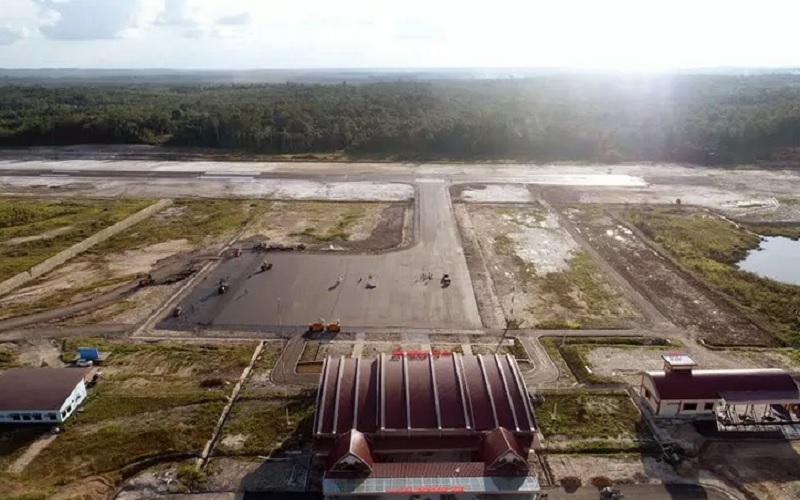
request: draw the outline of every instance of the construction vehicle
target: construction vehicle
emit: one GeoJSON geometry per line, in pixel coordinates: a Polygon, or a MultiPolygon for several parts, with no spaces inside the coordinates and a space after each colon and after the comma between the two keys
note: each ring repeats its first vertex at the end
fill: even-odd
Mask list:
{"type": "Polygon", "coordinates": [[[155,282],[154,278],[153,278],[152,274],[148,273],[145,277],[141,278],[138,283],[139,287],[145,287],[153,285],[155,282]]]}
{"type": "Polygon", "coordinates": [[[265,261],[261,264],[261,266],[260,268],[262,272],[265,272],[272,269],[273,265],[272,263],[265,261]]]}
{"type": "Polygon", "coordinates": [[[601,489],[600,496],[601,500],[621,500],[624,496],[622,492],[618,489],[609,486],[601,489]]]}
{"type": "Polygon", "coordinates": [[[321,317],[320,320],[316,322],[312,323],[309,324],[308,331],[314,333],[319,333],[325,331],[326,327],[325,320],[321,317]]]}
{"type": "Polygon", "coordinates": [[[327,324],[325,327],[325,331],[329,333],[339,333],[341,330],[340,324],[340,320],[335,321],[337,322],[332,322],[327,324]]]}
{"type": "Polygon", "coordinates": [[[218,285],[218,293],[220,294],[224,294],[228,291],[229,287],[229,285],[224,279],[220,279],[218,285]]]}
{"type": "Polygon", "coordinates": [[[449,275],[450,274],[444,273],[440,281],[441,286],[444,288],[448,287],[451,283],[451,279],[449,275]]]}

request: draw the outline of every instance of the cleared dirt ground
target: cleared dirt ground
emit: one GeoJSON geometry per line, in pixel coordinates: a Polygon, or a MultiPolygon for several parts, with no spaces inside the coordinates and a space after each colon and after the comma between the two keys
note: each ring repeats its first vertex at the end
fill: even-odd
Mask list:
{"type": "Polygon", "coordinates": [[[537,204],[521,205],[488,205],[468,204],[466,212],[459,211],[462,231],[469,227],[477,238],[496,293],[506,317],[523,320],[526,328],[582,328],[627,326],[639,316],[617,287],[612,284],[601,270],[580,248],[558,221],[558,217],[537,204]]]}
{"type": "Polygon", "coordinates": [[[800,447],[800,443],[787,441],[753,442],[745,442],[732,440],[728,442],[713,442],[708,444],[701,456],[701,465],[740,486],[755,498],[773,500],[794,500],[800,497],[800,447]]]}
{"type": "Polygon", "coordinates": [[[306,243],[310,248],[331,249],[381,249],[399,245],[402,241],[406,204],[298,202],[267,202],[263,200],[179,200],[175,204],[143,222],[103,243],[31,284],[0,298],[0,319],[52,309],[85,301],[112,291],[140,276],[152,273],[158,286],[144,288],[109,305],[88,311],[66,320],[64,324],[74,325],[99,323],[134,324],[146,318],[181,285],[171,284],[182,275],[189,274],[211,259],[244,228],[243,239],[256,238],[278,244],[306,243]]]}
{"type": "Polygon", "coordinates": [[[710,298],[666,260],[650,248],[628,229],[618,223],[601,208],[595,205],[563,207],[564,211],[590,243],[610,264],[664,315],[694,338],[701,338],[711,342],[732,345],[774,345],[775,341],[771,336],[758,328],[728,305],[710,298]]]}
{"type": "Polygon", "coordinates": [[[303,243],[312,249],[341,250],[384,250],[398,246],[403,242],[405,215],[410,205],[406,203],[327,202],[277,201],[271,203],[245,231],[241,238],[245,240],[251,238],[268,241],[275,244],[292,245],[303,243]]]}

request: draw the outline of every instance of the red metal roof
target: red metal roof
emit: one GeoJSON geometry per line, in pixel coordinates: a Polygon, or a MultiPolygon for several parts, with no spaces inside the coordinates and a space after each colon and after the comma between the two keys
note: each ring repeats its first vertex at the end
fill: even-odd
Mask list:
{"type": "Polygon", "coordinates": [[[373,461],[369,443],[364,435],[355,429],[340,436],[336,441],[334,447],[329,454],[326,461],[326,470],[330,470],[336,467],[341,460],[350,456],[354,457],[360,461],[367,470],[373,468],[373,461]]]}
{"type": "Polygon", "coordinates": [[[338,357],[325,359],[319,387],[317,411],[314,424],[315,436],[339,435],[355,428],[364,434],[423,431],[456,431],[479,432],[504,427],[515,433],[534,433],[535,425],[526,388],[515,359],[509,355],[464,356],[455,354],[451,356],[432,357],[425,359],[410,359],[404,356],[395,360],[383,355],[372,359],[338,357]]]}
{"type": "Polygon", "coordinates": [[[500,468],[506,465],[512,465],[516,468],[523,469],[527,469],[527,462],[523,454],[515,437],[506,429],[501,427],[487,433],[481,447],[481,456],[486,466],[491,469],[495,469],[500,468]],[[507,460],[511,456],[511,461],[507,460]]]}
{"type": "Polygon", "coordinates": [[[646,372],[646,376],[651,379],[659,400],[705,400],[722,399],[722,393],[759,393],[776,392],[782,395],[781,399],[787,399],[787,394],[800,401],[800,392],[797,385],[792,377],[788,372],[778,369],[761,369],[759,370],[698,370],[683,372],[646,372]]]}
{"type": "Polygon", "coordinates": [[[0,411],[58,411],[75,388],[91,370],[87,368],[18,368],[10,369],[0,374],[0,411]]]}

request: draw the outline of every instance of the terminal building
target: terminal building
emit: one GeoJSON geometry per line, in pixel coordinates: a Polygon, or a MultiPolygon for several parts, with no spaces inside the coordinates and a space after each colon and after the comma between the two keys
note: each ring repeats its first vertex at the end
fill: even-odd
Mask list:
{"type": "Polygon", "coordinates": [[[477,356],[459,354],[416,356],[396,354],[374,358],[329,358],[324,361],[317,397],[317,410],[314,421],[314,449],[326,458],[323,489],[326,498],[396,499],[407,498],[448,500],[474,498],[537,499],[540,485],[527,460],[538,442],[538,430],[527,390],[515,359],[509,355],[477,356]]]}
{"type": "Polygon", "coordinates": [[[796,425],[800,424],[797,414],[800,410],[800,391],[796,382],[789,372],[779,369],[735,369],[713,370],[697,369],[694,360],[686,354],[669,354],[662,356],[665,368],[661,371],[651,371],[643,373],[639,393],[654,416],[658,418],[682,418],[694,420],[717,420],[719,430],[743,430],[749,427],[779,426],[783,424],[796,425]]]}

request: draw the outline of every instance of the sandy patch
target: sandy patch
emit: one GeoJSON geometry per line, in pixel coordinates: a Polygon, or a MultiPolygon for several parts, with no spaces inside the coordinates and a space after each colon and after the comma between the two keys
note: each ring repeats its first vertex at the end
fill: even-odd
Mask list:
{"type": "Polygon", "coordinates": [[[535,200],[528,188],[524,185],[514,184],[488,184],[482,187],[472,187],[462,190],[461,197],[464,201],[480,203],[506,203],[510,202],[523,203],[530,203],[535,200]]]}
{"type": "Polygon", "coordinates": [[[4,244],[11,245],[17,245],[28,242],[40,240],[50,239],[70,231],[72,228],[72,226],[68,226],[59,228],[44,232],[38,235],[14,238],[7,240],[4,244]]]}
{"type": "Polygon", "coordinates": [[[231,450],[237,450],[241,449],[244,445],[247,439],[246,435],[240,434],[235,434],[231,435],[227,435],[221,440],[220,444],[225,448],[231,450]]]}
{"type": "Polygon", "coordinates": [[[171,240],[147,246],[143,248],[109,256],[106,259],[107,270],[116,275],[144,274],[148,272],[154,267],[157,262],[180,252],[187,251],[194,249],[194,245],[190,244],[188,240],[184,239],[171,240]]]}
{"type": "MultiPolygon", "coordinates": [[[[58,292],[72,288],[86,285],[106,278],[105,273],[86,261],[80,261],[66,264],[49,273],[41,280],[31,285],[23,287],[0,299],[0,311],[5,307],[22,303],[31,303],[58,292]]],[[[0,317],[4,315],[1,311],[0,317]]]]}

